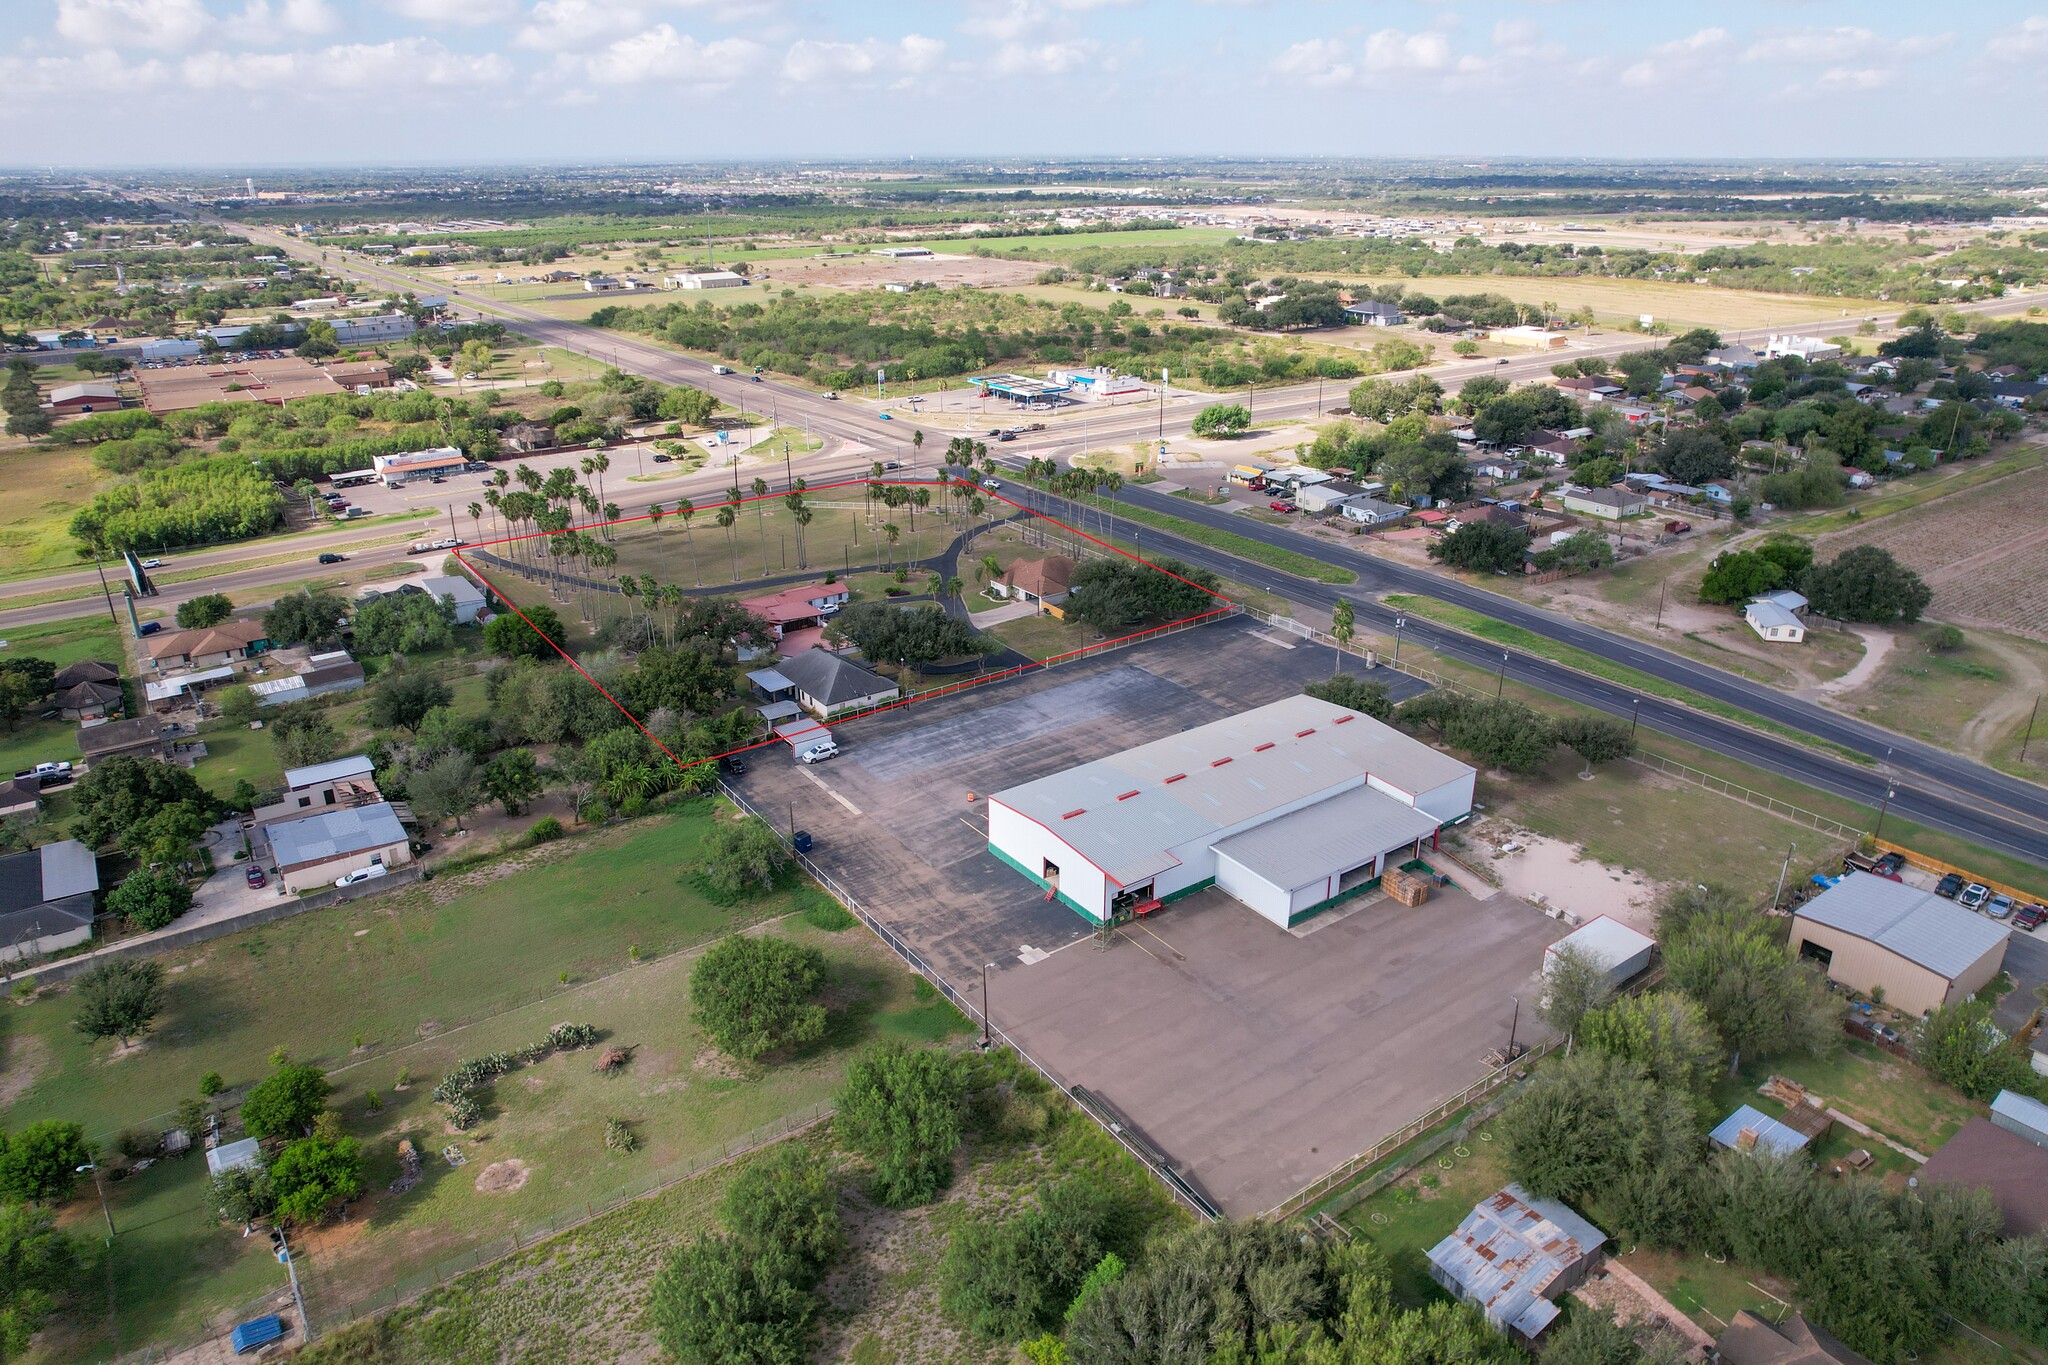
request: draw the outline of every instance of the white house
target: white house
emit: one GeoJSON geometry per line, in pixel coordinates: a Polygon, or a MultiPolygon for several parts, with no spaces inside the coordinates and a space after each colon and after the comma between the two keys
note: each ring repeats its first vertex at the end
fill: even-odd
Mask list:
{"type": "Polygon", "coordinates": [[[1780,358],[1786,356],[1795,356],[1806,362],[1835,359],[1842,355],[1842,348],[1820,338],[1793,334],[1772,334],[1768,339],[1764,354],[1766,358],[1780,358]]]}
{"type": "Polygon", "coordinates": [[[1339,509],[1342,516],[1349,520],[1369,526],[1390,524],[1411,515],[1411,509],[1382,501],[1369,496],[1360,496],[1344,502],[1339,509]]]}
{"type": "Polygon", "coordinates": [[[1807,630],[1800,614],[1807,606],[1807,599],[1795,592],[1781,591],[1751,599],[1744,609],[1745,620],[1763,640],[1775,642],[1803,642],[1807,630]]]}
{"type": "Polygon", "coordinates": [[[480,589],[465,576],[430,576],[419,580],[418,587],[437,600],[444,597],[452,599],[455,610],[455,623],[463,625],[474,624],[486,605],[486,598],[480,589]]]}
{"type": "Polygon", "coordinates": [[[746,287],[750,284],[748,278],[735,272],[722,270],[693,272],[675,272],[664,277],[663,287],[673,290],[701,290],[746,287]]]}

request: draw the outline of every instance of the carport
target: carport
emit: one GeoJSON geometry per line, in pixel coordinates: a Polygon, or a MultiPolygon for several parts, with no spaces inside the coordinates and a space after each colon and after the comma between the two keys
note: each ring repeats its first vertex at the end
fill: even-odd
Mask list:
{"type": "Polygon", "coordinates": [[[793,755],[800,755],[812,749],[837,743],[831,732],[823,723],[807,719],[797,719],[778,724],[774,727],[776,736],[789,745],[793,755]]]}
{"type": "Polygon", "coordinates": [[[1384,871],[1419,853],[1422,841],[1432,837],[1439,826],[1436,818],[1368,786],[1351,790],[1216,843],[1216,885],[1282,928],[1292,926],[1377,883],[1384,871]]]}

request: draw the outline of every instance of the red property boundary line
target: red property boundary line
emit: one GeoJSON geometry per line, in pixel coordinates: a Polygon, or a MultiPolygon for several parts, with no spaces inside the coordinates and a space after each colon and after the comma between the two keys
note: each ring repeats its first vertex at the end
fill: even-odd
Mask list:
{"type": "MultiPolygon", "coordinates": [[[[957,486],[973,490],[1119,556],[1163,574],[1210,596],[1219,604],[1209,610],[1056,655],[926,691],[834,720],[831,724],[846,725],[907,706],[949,696],[1228,615],[1240,609],[1233,600],[1062,521],[972,481],[954,478],[932,481],[851,479],[804,488],[804,493],[874,486],[939,489],[957,486]]],[[[525,541],[550,539],[554,533],[535,531],[453,548],[452,557],[548,645],[681,770],[782,743],[810,732],[806,729],[788,737],[778,735],[703,758],[685,761],[676,755],[556,641],[537,628],[523,610],[464,554],[464,549],[478,550],[525,541]]],[[[583,532],[653,520],[651,511],[612,520],[573,523],[566,530],[583,532]]],[[[786,499],[792,489],[719,501],[718,507],[786,499]]],[[[827,731],[826,722],[813,722],[814,730],[827,731]]]]}

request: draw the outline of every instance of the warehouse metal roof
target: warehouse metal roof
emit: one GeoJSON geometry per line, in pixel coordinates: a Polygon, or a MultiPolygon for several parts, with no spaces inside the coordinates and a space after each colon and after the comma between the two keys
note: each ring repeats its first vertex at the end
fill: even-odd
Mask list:
{"type": "Polygon", "coordinates": [[[278,867],[296,867],[406,841],[405,831],[389,802],[362,807],[330,809],[302,819],[272,823],[264,827],[278,867]]]}
{"type": "Polygon", "coordinates": [[[2008,928],[1928,891],[1863,872],[1850,872],[1837,884],[1802,905],[1798,917],[1864,938],[1952,981],[2011,936],[2008,928]]]}
{"type": "Polygon", "coordinates": [[[1359,787],[1218,842],[1215,851],[1277,886],[1302,886],[1358,867],[1385,851],[1432,835],[1438,827],[1437,819],[1371,787],[1359,787]]]}
{"type": "MultiPolygon", "coordinates": [[[[1175,865],[1170,850],[1261,821],[1262,817],[1365,786],[1368,775],[1413,796],[1470,775],[1471,768],[1358,712],[1301,694],[996,793],[990,798],[1040,823],[1124,886],[1175,865]]],[[[1411,811],[1417,820],[1429,819],[1426,833],[1438,827],[1436,820],[1411,811]]]]}

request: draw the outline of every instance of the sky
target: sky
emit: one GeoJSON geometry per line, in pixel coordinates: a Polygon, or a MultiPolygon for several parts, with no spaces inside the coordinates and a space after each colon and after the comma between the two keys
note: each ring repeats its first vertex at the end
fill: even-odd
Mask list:
{"type": "Polygon", "coordinates": [[[773,158],[1228,156],[1851,157],[2035,156],[2048,152],[2048,1],[1734,0],[1702,7],[1657,0],[822,0],[0,0],[0,164],[212,166],[646,162],[773,158]]]}

